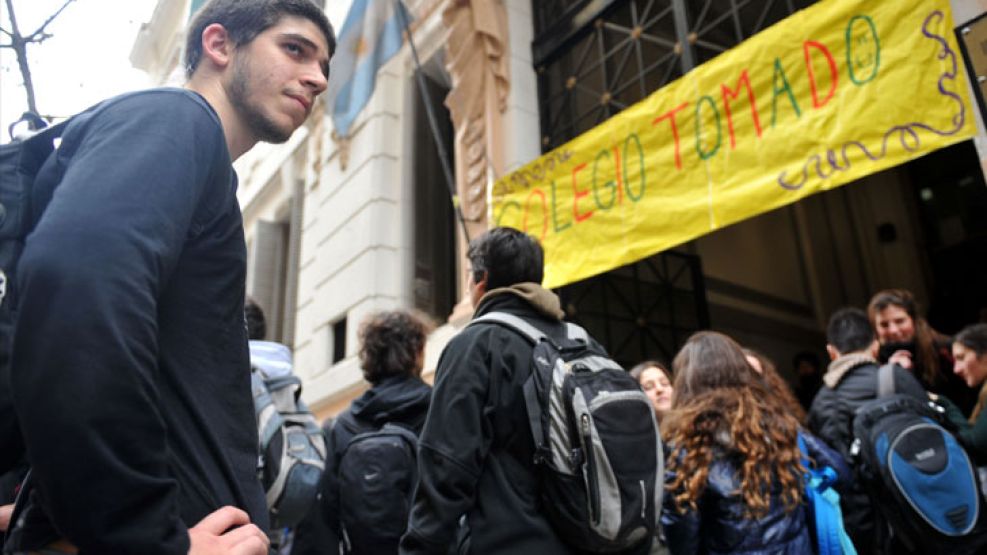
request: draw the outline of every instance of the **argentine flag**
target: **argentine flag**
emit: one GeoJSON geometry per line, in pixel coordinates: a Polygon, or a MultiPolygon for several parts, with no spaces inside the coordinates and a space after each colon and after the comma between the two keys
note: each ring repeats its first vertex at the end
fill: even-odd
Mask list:
{"type": "MultiPolygon", "coordinates": [[[[337,50],[331,61],[328,99],[331,104],[331,114],[336,132],[341,136],[347,136],[355,119],[368,101],[374,89],[378,69],[399,50],[402,44],[402,22],[397,12],[398,0],[354,0],[350,8],[337,41],[337,50]]],[[[406,9],[403,14],[408,17],[406,9]]]]}

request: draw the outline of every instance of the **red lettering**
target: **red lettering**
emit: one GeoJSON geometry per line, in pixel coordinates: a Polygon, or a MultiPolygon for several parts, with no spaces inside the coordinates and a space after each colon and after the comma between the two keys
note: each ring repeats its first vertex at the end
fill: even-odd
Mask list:
{"type": "Polygon", "coordinates": [[[729,100],[738,98],[742,86],[746,87],[748,100],[750,104],[754,126],[757,136],[760,138],[762,134],[755,98],[750,83],[748,72],[746,68],[741,74],[735,89],[731,89],[725,85],[721,85],[721,88],[730,138],[731,149],[736,149],[736,141],[729,100]]]}
{"type": "MultiPolygon", "coordinates": [[[[674,152],[676,168],[680,170],[682,169],[682,165],[680,153],[679,136],[676,123],[675,114],[689,105],[689,102],[685,102],[675,108],[657,117],[653,121],[653,126],[658,124],[661,121],[667,118],[669,120],[674,140],[674,152]]],[[[618,168],[619,166],[619,156],[618,158],[618,168]]]]}
{"type": "Polygon", "coordinates": [[[589,190],[579,191],[577,187],[577,173],[585,169],[587,165],[586,163],[582,163],[573,168],[572,173],[572,187],[574,195],[573,202],[573,210],[574,218],[577,223],[585,220],[591,217],[594,214],[592,210],[584,214],[580,214],[578,208],[578,203],[581,198],[589,195],[590,191],[589,190]]]}
{"type": "Polygon", "coordinates": [[[804,54],[814,108],[819,108],[825,105],[834,96],[838,83],[838,71],[835,60],[831,53],[825,45],[815,41],[806,41],[804,44],[804,54]],[[811,61],[810,48],[814,48],[819,51],[826,57],[830,71],[831,81],[829,90],[825,98],[821,102],[819,99],[815,75],[811,61]]]}
{"type": "Polygon", "coordinates": [[[548,224],[548,219],[547,214],[548,210],[547,203],[547,199],[545,193],[539,189],[532,189],[527,198],[525,204],[524,214],[522,224],[522,229],[526,234],[528,231],[528,219],[531,209],[531,198],[537,194],[541,199],[543,224],[542,225],[542,231],[539,240],[543,241],[547,234],[548,224]]]}

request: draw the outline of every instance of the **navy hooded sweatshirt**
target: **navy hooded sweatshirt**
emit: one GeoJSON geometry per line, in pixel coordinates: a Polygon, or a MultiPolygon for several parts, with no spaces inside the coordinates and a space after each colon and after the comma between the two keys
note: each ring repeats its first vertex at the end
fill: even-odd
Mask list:
{"type": "Polygon", "coordinates": [[[257,440],[250,385],[250,371],[243,311],[246,255],[241,215],[236,197],[236,179],[219,117],[201,96],[183,89],[157,89],[121,96],[98,105],[71,122],[56,153],[43,165],[35,189],[55,192],[28,241],[17,271],[22,307],[16,324],[10,377],[16,413],[22,429],[40,503],[59,535],[79,548],[80,552],[148,555],[188,553],[188,528],[224,504],[240,507],[263,529],[267,528],[266,500],[256,476],[257,440]]]}
{"type": "Polygon", "coordinates": [[[296,529],[296,538],[291,555],[318,555],[337,552],[341,534],[338,471],[342,453],[352,438],[359,433],[375,430],[388,423],[401,425],[416,433],[420,433],[428,411],[431,395],[431,388],[416,376],[392,376],[382,380],[354,401],[348,410],[341,414],[333,423],[326,427],[328,455],[320,489],[320,498],[304,521],[296,529]]]}

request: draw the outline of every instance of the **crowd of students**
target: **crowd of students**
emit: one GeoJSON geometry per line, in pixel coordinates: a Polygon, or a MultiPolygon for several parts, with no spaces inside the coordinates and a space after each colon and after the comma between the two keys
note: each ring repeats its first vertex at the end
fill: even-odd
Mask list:
{"type": "MultiPolygon", "coordinates": [[[[852,450],[854,412],[877,397],[879,367],[891,363],[894,392],[943,407],[944,420],[977,465],[987,462],[987,386],[987,324],[973,324],[952,338],[938,333],[922,318],[909,291],[891,290],[877,293],[867,309],[848,307],[836,311],[829,320],[825,346],[831,360],[810,406],[804,407],[769,357],[720,333],[705,330],[690,337],[669,365],[648,359],[629,370],[650,402],[664,442],[664,499],[650,553],[818,553],[811,503],[806,497],[807,466],[832,469],[846,531],[843,553],[922,553],[921,547],[905,543],[884,514],[882,502],[860,478],[852,450]]],[[[371,389],[329,427],[330,458],[317,507],[296,531],[294,553],[361,552],[346,536],[346,503],[338,489],[340,454],[355,431],[376,429],[391,420],[421,435],[417,463],[420,476],[404,539],[393,530],[381,535],[373,553],[497,553],[579,553],[545,517],[536,468],[530,463],[533,438],[527,431],[521,391],[531,363],[522,342],[494,325],[483,334],[468,333],[448,346],[437,371],[437,390],[431,394],[420,378],[424,345],[422,331],[426,326],[412,313],[397,311],[372,316],[361,329],[361,360],[371,389]],[[387,366],[366,354],[375,348],[395,353],[377,357],[404,362],[387,366]],[[388,321],[390,343],[374,339],[388,321]]],[[[538,273],[500,267],[511,257],[538,266],[541,249],[518,232],[498,228],[475,241],[470,250],[472,268],[483,268],[470,285],[494,280],[496,288],[473,290],[477,317],[509,307],[537,325],[562,318],[554,295],[537,287],[538,273]]],[[[984,536],[975,534],[957,544],[955,553],[977,552],[984,536]]]]}

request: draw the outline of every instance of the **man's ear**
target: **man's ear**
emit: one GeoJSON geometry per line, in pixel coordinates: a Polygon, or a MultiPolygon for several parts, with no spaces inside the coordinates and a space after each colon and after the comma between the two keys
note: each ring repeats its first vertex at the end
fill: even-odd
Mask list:
{"type": "Polygon", "coordinates": [[[482,277],[479,281],[475,281],[475,285],[481,296],[488,291],[487,285],[489,276],[488,272],[484,271],[482,277]]]}
{"type": "Polygon", "coordinates": [[[835,360],[835,359],[839,358],[840,354],[836,348],[832,344],[827,344],[826,347],[827,352],[831,360],[835,360]]]}
{"type": "Polygon", "coordinates": [[[202,33],[202,56],[203,60],[209,60],[209,62],[221,70],[227,67],[231,63],[234,46],[225,27],[218,23],[214,23],[207,26],[202,33]]]}

